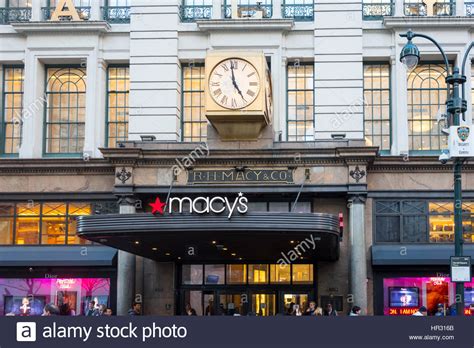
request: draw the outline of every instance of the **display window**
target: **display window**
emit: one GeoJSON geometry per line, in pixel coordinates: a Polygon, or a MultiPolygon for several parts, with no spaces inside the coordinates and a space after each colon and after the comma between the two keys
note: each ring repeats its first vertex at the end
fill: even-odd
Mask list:
{"type": "MultiPolygon", "coordinates": [[[[384,315],[411,315],[418,310],[419,307],[424,306],[428,309],[428,315],[435,316],[442,316],[453,315],[454,307],[456,296],[455,283],[451,282],[449,277],[400,277],[398,278],[385,278],[383,282],[384,286],[384,315]]],[[[470,283],[465,283],[465,315],[474,315],[469,309],[470,304],[474,303],[474,277],[470,283]]]]}
{"type": "Polygon", "coordinates": [[[109,307],[110,295],[110,278],[57,278],[53,279],[47,278],[0,278],[0,315],[15,316],[38,316],[42,315],[44,306],[51,303],[57,306],[61,315],[74,316],[81,315],[85,315],[90,302],[94,301],[95,310],[103,303],[109,307]]]}

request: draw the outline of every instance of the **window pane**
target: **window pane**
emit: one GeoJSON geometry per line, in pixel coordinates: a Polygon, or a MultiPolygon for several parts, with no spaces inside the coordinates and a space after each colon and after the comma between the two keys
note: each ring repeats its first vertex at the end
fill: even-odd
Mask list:
{"type": "Polygon", "coordinates": [[[13,242],[13,218],[0,217],[0,245],[5,245],[12,244],[13,242]]]}
{"type": "Polygon", "coordinates": [[[269,283],[268,282],[268,265],[266,264],[250,264],[252,265],[248,265],[248,278],[249,284],[269,283]]]}
{"type": "Polygon", "coordinates": [[[81,154],[84,140],[85,119],[82,116],[86,106],[85,96],[86,94],[86,70],[82,68],[50,68],[46,70],[48,77],[46,91],[46,100],[47,98],[45,123],[46,131],[46,153],[54,153],[81,154]]]}
{"type": "Polygon", "coordinates": [[[446,94],[446,85],[445,78],[446,74],[444,65],[438,64],[420,64],[408,74],[407,88],[408,86],[408,120],[410,125],[409,130],[410,142],[409,140],[410,150],[438,150],[446,148],[447,144],[444,138],[441,134],[437,122],[437,116],[438,110],[445,110],[446,94]]]}
{"type": "Polygon", "coordinates": [[[313,265],[311,264],[293,264],[292,267],[292,279],[294,284],[308,284],[313,283],[313,265]]]}
{"type": "Polygon", "coordinates": [[[364,64],[364,119],[365,139],[368,146],[379,146],[379,150],[390,150],[390,142],[382,139],[390,139],[390,85],[389,80],[390,68],[390,64],[364,64]]]}
{"type": "Polygon", "coordinates": [[[290,283],[291,273],[291,266],[289,265],[272,264],[271,266],[270,264],[270,283],[283,283],[287,284],[290,283]]]}
{"type": "Polygon", "coordinates": [[[108,137],[107,143],[109,147],[116,147],[118,142],[128,140],[129,106],[129,67],[108,67],[108,87],[107,91],[108,95],[107,123],[108,137]]]}
{"type": "Polygon", "coordinates": [[[205,265],[205,284],[224,284],[225,279],[224,274],[225,276],[225,270],[224,265],[205,265]]]}
{"type": "Polygon", "coordinates": [[[288,141],[310,141],[314,140],[314,91],[313,87],[314,73],[314,67],[312,63],[306,64],[297,61],[288,65],[287,70],[287,114],[288,132],[287,137],[288,141]]]}
{"type": "Polygon", "coordinates": [[[182,118],[183,122],[182,137],[183,141],[196,142],[205,141],[207,137],[207,120],[204,114],[204,65],[192,65],[184,66],[184,63],[182,68],[183,80],[183,87],[182,91],[183,105],[183,113],[182,118]]]}
{"type": "Polygon", "coordinates": [[[22,245],[30,245],[39,244],[40,221],[39,217],[33,217],[29,218],[18,218],[16,222],[16,239],[15,244],[22,245]]]}
{"type": "Polygon", "coordinates": [[[246,282],[247,277],[246,270],[246,265],[242,264],[235,264],[233,265],[227,265],[227,284],[245,284],[246,282]]]}
{"type": "Polygon", "coordinates": [[[3,152],[6,154],[18,154],[21,143],[21,131],[23,122],[22,117],[23,110],[24,74],[24,69],[22,68],[4,67],[4,85],[3,96],[4,102],[2,115],[4,115],[2,121],[3,124],[1,137],[3,138],[3,152]]]}
{"type": "Polygon", "coordinates": [[[66,244],[66,222],[64,217],[42,217],[42,231],[41,244],[47,244],[51,245],[60,244],[66,244]]]}
{"type": "Polygon", "coordinates": [[[0,216],[9,216],[13,215],[14,211],[14,205],[12,204],[4,203],[0,203],[0,216]]]}
{"type": "Polygon", "coordinates": [[[183,265],[182,268],[182,284],[187,285],[201,285],[203,282],[203,265],[183,265]]]}

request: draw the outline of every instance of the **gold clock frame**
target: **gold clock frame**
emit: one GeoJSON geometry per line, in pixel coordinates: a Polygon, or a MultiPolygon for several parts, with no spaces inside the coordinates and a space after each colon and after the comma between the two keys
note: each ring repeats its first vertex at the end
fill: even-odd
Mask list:
{"type": "Polygon", "coordinates": [[[272,110],[268,110],[266,101],[268,89],[271,94],[271,86],[267,86],[267,81],[266,76],[268,68],[266,59],[263,52],[233,51],[209,51],[206,57],[205,64],[205,115],[210,122],[217,131],[221,139],[226,141],[257,140],[264,127],[271,124],[272,110]],[[254,101],[245,107],[238,109],[228,109],[218,104],[210,94],[209,85],[211,75],[215,68],[222,62],[232,58],[245,60],[254,66],[259,76],[260,88],[257,96],[254,101]]]}

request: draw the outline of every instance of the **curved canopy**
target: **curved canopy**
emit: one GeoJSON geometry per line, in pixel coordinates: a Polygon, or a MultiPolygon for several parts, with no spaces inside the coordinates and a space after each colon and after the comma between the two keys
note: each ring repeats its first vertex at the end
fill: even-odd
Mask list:
{"type": "Polygon", "coordinates": [[[339,245],[341,234],[338,217],[329,214],[273,213],[250,213],[232,216],[230,220],[224,215],[173,214],[169,215],[154,215],[147,213],[124,214],[85,216],[78,218],[78,235],[89,240],[159,261],[240,262],[256,261],[277,262],[282,258],[301,263],[308,260],[337,260],[339,256],[339,245]]]}

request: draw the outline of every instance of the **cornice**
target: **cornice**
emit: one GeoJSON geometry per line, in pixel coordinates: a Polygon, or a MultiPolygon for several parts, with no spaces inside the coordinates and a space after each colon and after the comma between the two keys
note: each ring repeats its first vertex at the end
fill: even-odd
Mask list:
{"type": "Polygon", "coordinates": [[[108,161],[93,159],[87,161],[80,159],[61,159],[0,159],[0,175],[79,175],[83,174],[88,175],[114,175],[114,168],[108,161]]]}
{"type": "MultiPolygon", "coordinates": [[[[433,172],[450,173],[453,171],[453,167],[452,163],[442,164],[438,161],[438,156],[428,156],[406,157],[400,157],[388,156],[386,157],[379,157],[367,168],[369,173],[379,173],[386,172],[397,173],[420,172],[433,172]]],[[[463,165],[463,172],[474,172],[474,163],[465,162],[467,163],[463,165]]]]}
{"type": "Polygon", "coordinates": [[[97,33],[97,34],[110,32],[111,26],[105,21],[31,21],[29,22],[20,22],[11,24],[12,28],[18,33],[24,34],[41,33],[63,33],[67,32],[72,33],[84,32],[93,33],[97,33]]]}
{"type": "Polygon", "coordinates": [[[383,23],[386,28],[402,28],[405,30],[408,28],[446,28],[448,27],[460,29],[461,28],[471,29],[474,24],[474,17],[458,16],[403,16],[399,17],[387,16],[383,18],[383,23]]]}
{"type": "Polygon", "coordinates": [[[227,19],[205,20],[197,20],[196,23],[200,31],[209,31],[236,30],[243,30],[247,31],[252,30],[263,30],[267,31],[271,30],[282,31],[288,31],[294,28],[294,21],[290,19],[253,19],[227,19]]]}

